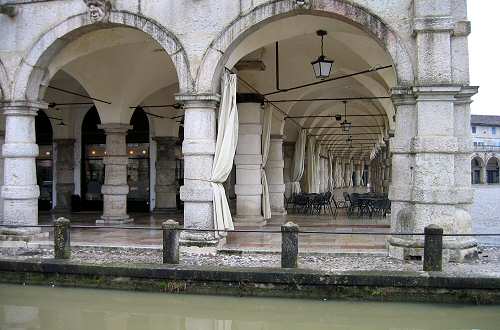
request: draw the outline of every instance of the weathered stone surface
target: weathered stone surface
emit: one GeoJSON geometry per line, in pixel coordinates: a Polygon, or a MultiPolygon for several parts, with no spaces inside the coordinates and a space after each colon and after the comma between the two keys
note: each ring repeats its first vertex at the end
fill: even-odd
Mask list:
{"type": "Polygon", "coordinates": [[[70,259],[71,255],[70,230],[70,220],[65,218],[60,217],[54,221],[54,259],[70,259]]]}
{"type": "Polygon", "coordinates": [[[299,226],[291,222],[287,222],[287,223],[281,226],[282,247],[281,256],[281,262],[282,268],[298,268],[298,248],[299,226]]]}
{"type": "Polygon", "coordinates": [[[179,264],[179,241],[180,233],[182,228],[179,223],[173,220],[167,220],[162,224],[163,236],[163,264],[179,264]]]}

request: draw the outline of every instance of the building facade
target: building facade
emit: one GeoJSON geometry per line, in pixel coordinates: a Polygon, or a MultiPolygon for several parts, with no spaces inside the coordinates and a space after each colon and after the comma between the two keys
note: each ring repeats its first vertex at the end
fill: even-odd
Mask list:
{"type": "Polygon", "coordinates": [[[472,156],[471,171],[471,180],[473,184],[496,184],[500,183],[499,178],[500,150],[500,116],[472,115],[471,118],[471,128],[473,139],[474,152],[472,156]]]}
{"type": "MultiPolygon", "coordinates": [[[[284,213],[284,192],[300,189],[313,192],[354,187],[369,183],[372,190],[388,193],[392,202],[391,229],[394,233],[388,240],[389,254],[401,258],[422,253],[422,236],[400,236],[399,232],[423,232],[425,225],[438,224],[448,233],[471,232],[471,134],[469,105],[478,88],[469,85],[467,38],[470,32],[465,0],[220,0],[151,1],[117,0],[18,1],[2,0],[0,20],[0,84],[3,118],[3,184],[1,192],[4,224],[37,224],[40,198],[50,199],[53,208],[68,208],[72,198],[79,199],[86,208],[103,207],[98,223],[130,223],[127,205],[161,211],[177,208],[182,200],[185,228],[209,229],[232,226],[228,213],[218,213],[221,180],[226,182],[227,195],[235,197],[234,224],[238,226],[263,225],[270,213],[284,213]],[[321,76],[310,65],[324,60],[322,56],[334,60],[332,72],[321,76]],[[220,85],[229,72],[237,75],[237,98],[220,85]],[[222,115],[232,103],[237,104],[238,121],[230,128],[222,115]],[[238,137],[236,146],[222,141],[232,134],[238,137]]],[[[445,246],[452,259],[460,260],[475,252],[476,242],[468,237],[446,237],[445,246]]],[[[186,244],[216,244],[221,238],[216,232],[189,232],[182,236],[186,244]]]]}

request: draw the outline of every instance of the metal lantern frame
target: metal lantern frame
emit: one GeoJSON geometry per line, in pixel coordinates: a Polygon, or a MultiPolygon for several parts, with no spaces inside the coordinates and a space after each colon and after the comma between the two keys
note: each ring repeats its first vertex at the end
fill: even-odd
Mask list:
{"type": "Polygon", "coordinates": [[[317,35],[321,37],[321,54],[316,60],[311,62],[315,76],[319,79],[325,79],[329,77],[334,63],[334,61],[327,59],[324,55],[324,37],[328,33],[324,30],[317,30],[317,35]]]}

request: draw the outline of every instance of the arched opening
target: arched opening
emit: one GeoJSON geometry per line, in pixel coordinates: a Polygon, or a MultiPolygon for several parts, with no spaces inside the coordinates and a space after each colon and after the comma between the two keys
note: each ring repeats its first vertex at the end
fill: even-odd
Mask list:
{"type": "Polygon", "coordinates": [[[36,165],[37,183],[40,190],[40,194],[38,202],[39,210],[44,211],[52,210],[53,204],[53,131],[51,122],[46,113],[40,110],[35,118],[35,122],[36,142],[39,148],[39,155],[36,160],[36,165]]]}
{"type": "Polygon", "coordinates": [[[82,127],[82,135],[81,139],[82,143],[81,172],[81,209],[89,211],[98,211],[102,210],[103,204],[103,200],[101,192],[102,185],[104,184],[105,172],[105,166],[103,160],[105,153],[106,137],[104,131],[97,126],[101,124],[99,115],[95,106],[88,110],[83,120],[82,127]]]}
{"type": "Polygon", "coordinates": [[[127,146],[127,152],[129,158],[127,168],[127,181],[129,188],[129,192],[127,196],[127,207],[129,211],[136,212],[149,212],[150,188],[150,178],[149,174],[150,166],[150,134],[148,117],[142,108],[137,108],[134,112],[130,121],[132,128],[128,133],[126,138],[127,146]]]}
{"type": "MultiPolygon", "coordinates": [[[[124,18],[123,22],[85,26],[85,21],[69,19],[75,25],[60,27],[55,33],[41,37],[39,48],[33,48],[29,56],[37,64],[35,68],[22,67],[15,88],[25,88],[27,97],[33,99],[41,96],[49,105],[48,114],[61,122],[55,133],[58,149],[64,151],[64,157],[58,157],[56,166],[58,177],[55,191],[64,191],[65,199],[73,202],[56,204],[67,205],[63,210],[71,210],[103,211],[102,221],[130,222],[127,212],[149,212],[155,199],[151,192],[155,190],[155,167],[151,165],[150,139],[155,137],[155,133],[161,136],[177,136],[178,125],[174,120],[182,118],[183,110],[179,108],[172,109],[175,94],[190,87],[190,76],[187,72],[187,64],[184,51],[176,39],[161,27],[150,27],[155,24],[149,21],[141,23],[141,19],[130,13],[135,19],[124,18]],[[39,76],[38,69],[43,70],[44,74],[39,76]],[[106,139],[110,133],[114,137],[106,139]],[[108,155],[105,150],[112,150],[108,155]]],[[[126,14],[120,13],[112,16],[115,20],[126,14]]],[[[95,222],[96,216],[92,215],[90,220],[95,222]]]]}
{"type": "Polygon", "coordinates": [[[474,184],[478,184],[485,183],[483,179],[484,177],[484,172],[485,170],[484,166],[484,162],[481,158],[477,157],[474,157],[471,161],[471,183],[474,184]]]}
{"type": "Polygon", "coordinates": [[[491,157],[488,161],[486,166],[487,176],[487,183],[490,184],[497,184],[500,182],[499,179],[499,160],[495,157],[491,157]]]}

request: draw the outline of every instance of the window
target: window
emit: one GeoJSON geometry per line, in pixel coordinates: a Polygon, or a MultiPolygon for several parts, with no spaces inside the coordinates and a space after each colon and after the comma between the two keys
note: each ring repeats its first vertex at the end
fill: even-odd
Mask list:
{"type": "Polygon", "coordinates": [[[496,127],[492,127],[491,130],[493,135],[496,135],[496,127]]]}
{"type": "Polygon", "coordinates": [[[472,126],[472,133],[475,134],[476,132],[476,127],[474,126],[472,126]]]}

